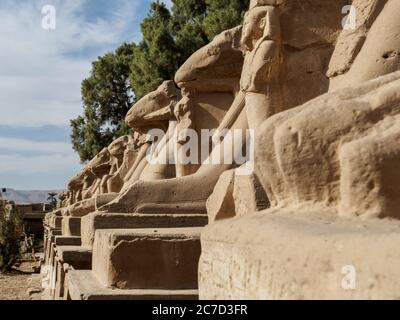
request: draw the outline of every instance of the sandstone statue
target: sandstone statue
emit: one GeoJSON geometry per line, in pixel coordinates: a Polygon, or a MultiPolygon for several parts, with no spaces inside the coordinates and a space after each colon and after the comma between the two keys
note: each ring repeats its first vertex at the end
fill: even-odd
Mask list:
{"type": "Polygon", "coordinates": [[[166,81],[135,104],[126,116],[126,122],[135,134],[119,139],[106,148],[69,182],[67,192],[60,196],[60,205],[48,222],[46,241],[46,263],[53,267],[57,282],[52,297],[78,299],[150,299],[336,299],[397,298],[400,289],[399,272],[400,255],[396,247],[400,237],[400,148],[398,143],[400,136],[400,1],[393,0],[251,0],[243,25],[223,32],[207,45],[193,54],[176,73],[174,81],[166,81]],[[357,286],[348,291],[342,272],[350,269],[357,273],[357,286]],[[231,139],[221,134],[225,129],[241,133],[231,139]],[[204,129],[217,130],[209,138],[200,135],[204,129]],[[195,148],[187,148],[194,138],[189,133],[195,133],[198,143],[195,148]],[[200,154],[205,145],[212,152],[205,158],[200,154]],[[189,150],[191,157],[194,162],[184,162],[189,150]],[[154,136],[159,130],[164,133],[159,140],[154,136]],[[344,16],[346,7],[351,11],[349,17],[344,16]]]}
{"type": "MultiPolygon", "coordinates": [[[[240,45],[241,27],[221,33],[208,45],[198,51],[189,58],[176,74],[175,81],[185,94],[172,113],[177,121],[177,139],[174,143],[181,144],[185,138],[180,135],[186,128],[194,128],[200,137],[201,129],[237,129],[243,131],[242,141],[246,141],[247,120],[244,109],[244,97],[239,85],[243,61],[240,45]]],[[[211,164],[205,159],[204,163],[181,165],[177,160],[176,171],[176,179],[150,181],[146,179],[141,179],[134,183],[114,201],[100,209],[101,212],[132,213],[148,210],[152,207],[168,211],[178,207],[181,212],[191,212],[204,213],[206,201],[221,173],[235,166],[232,160],[230,164],[211,164]],[[194,194],[191,186],[196,186],[194,194]]],[[[211,141],[199,141],[199,149],[203,143],[209,145],[211,141]]]]}
{"type": "MultiPolygon", "coordinates": [[[[336,207],[342,215],[382,217],[388,216],[396,217],[398,205],[392,183],[385,178],[385,170],[391,179],[395,179],[395,166],[391,168],[389,163],[396,163],[396,151],[391,149],[393,145],[390,139],[395,139],[397,100],[395,75],[362,85],[366,81],[395,71],[400,69],[400,56],[392,54],[400,50],[400,40],[398,36],[400,22],[396,17],[400,10],[400,3],[396,1],[389,1],[384,5],[380,2],[380,12],[372,24],[370,16],[376,16],[376,7],[370,6],[371,10],[359,11],[365,14],[365,23],[370,26],[363,44],[358,46],[358,51],[349,52],[353,64],[339,72],[332,73],[332,63],[330,72],[334,88],[352,86],[348,90],[334,91],[293,110],[281,113],[278,117],[264,123],[259,135],[257,154],[258,172],[274,206],[293,205],[310,202],[336,207]],[[310,121],[314,115],[318,115],[318,121],[310,121]],[[387,30],[384,37],[380,36],[383,30],[387,30]],[[280,192],[286,188],[285,196],[280,192]],[[280,149],[285,153],[280,155],[280,149]],[[282,179],[279,183],[276,179],[282,179]]],[[[339,55],[348,62],[349,56],[343,55],[345,44],[340,42],[332,58],[338,64],[339,55]]],[[[361,9],[367,4],[377,4],[373,1],[354,1],[355,8],[361,9]]]]}
{"type": "MultiPolygon", "coordinates": [[[[173,82],[165,82],[159,89],[140,100],[128,114],[126,120],[127,124],[142,137],[155,128],[164,129],[166,133],[161,142],[155,146],[149,141],[142,142],[138,156],[128,175],[119,197],[101,209],[82,218],[81,233],[82,247],[70,247],[56,246],[56,270],[60,277],[54,295],[61,291],[65,283],[69,285],[71,294],[80,282],[79,277],[84,273],[68,271],[68,279],[64,283],[65,275],[64,265],[77,265],[78,261],[65,258],[67,253],[69,257],[89,254],[93,260],[92,270],[88,273],[99,278],[102,285],[125,289],[134,288],[138,285],[136,280],[121,280],[133,273],[107,272],[110,277],[103,277],[107,264],[103,264],[100,251],[107,250],[116,257],[122,257],[116,248],[104,245],[102,241],[107,241],[109,235],[113,237],[120,231],[111,229],[132,228],[124,237],[136,237],[138,227],[149,228],[143,235],[154,232],[151,228],[181,228],[177,229],[156,229],[163,234],[161,243],[168,242],[177,250],[182,239],[188,239],[184,243],[193,243],[188,247],[181,247],[186,257],[182,263],[187,272],[175,271],[188,279],[178,277],[158,285],[150,279],[147,281],[149,289],[155,287],[182,289],[187,291],[172,293],[177,297],[193,297],[198,295],[193,289],[197,288],[197,262],[200,254],[199,245],[199,226],[204,226],[207,220],[205,202],[220,173],[235,164],[223,165],[180,164],[179,160],[174,163],[149,163],[147,158],[149,154],[156,159],[170,153],[185,142],[185,130],[190,129],[194,130],[222,128],[238,128],[242,130],[248,128],[244,108],[244,96],[240,89],[239,83],[243,59],[239,46],[241,27],[223,33],[210,44],[193,55],[177,74],[176,80],[183,93],[183,98],[173,82]],[[157,198],[168,197],[168,193],[175,192],[166,181],[171,181],[174,188],[188,192],[185,188],[190,185],[196,185],[202,198],[185,198],[178,194],[183,200],[169,199],[167,203],[160,203],[157,198]],[[141,212],[136,212],[130,201],[135,200],[130,194],[143,184],[150,186],[160,186],[158,190],[151,190],[151,201],[138,202],[141,212]],[[100,228],[108,230],[104,237],[96,236],[100,228]]],[[[133,259],[125,266],[129,271],[137,259],[133,259]]],[[[73,241],[64,237],[63,242],[73,241]]],[[[148,256],[142,261],[149,263],[148,256]]],[[[98,294],[94,290],[91,296],[98,294]]],[[[147,191],[142,189],[144,196],[147,191]]],[[[115,265],[118,270],[124,271],[115,265]]]]}
{"type": "Polygon", "coordinates": [[[399,136],[398,105],[399,74],[395,73],[351,88],[333,91],[297,108],[282,113],[266,121],[260,129],[258,141],[261,146],[256,153],[257,171],[274,207],[296,207],[298,211],[309,210],[315,206],[322,212],[330,208],[342,216],[390,217],[399,218],[398,176],[399,151],[396,142],[399,136]],[[317,114],[319,121],[309,121],[317,114]]]}
{"type": "MultiPolygon", "coordinates": [[[[395,298],[399,288],[397,268],[400,256],[394,255],[391,243],[399,240],[398,223],[392,220],[376,218],[399,218],[398,175],[399,152],[397,144],[399,133],[399,64],[400,58],[399,25],[400,2],[394,1],[354,0],[352,4],[357,16],[355,30],[336,30],[332,35],[337,35],[332,53],[323,58],[330,58],[320,71],[326,71],[328,82],[320,82],[320,96],[293,108],[285,107],[262,123],[255,134],[256,173],[271,202],[271,208],[265,211],[246,215],[208,226],[202,236],[202,257],[200,263],[200,297],[207,299],[219,298],[248,299],[346,299],[395,298]],[[347,291],[342,281],[343,271],[350,268],[357,273],[357,287],[347,291]],[[229,269],[228,265],[240,265],[241,273],[235,272],[235,268],[229,269]]],[[[283,20],[293,1],[278,4],[283,20]]],[[[285,22],[281,22],[283,45],[288,45],[285,22]]],[[[323,5],[325,1],[306,1],[318,5],[323,5]]],[[[280,64],[283,71],[287,62],[284,57],[280,64]]],[[[303,26],[317,21],[310,21],[303,20],[303,26]]],[[[305,33],[299,40],[303,41],[308,38],[305,33]]],[[[339,4],[341,1],[330,1],[331,5],[339,4]]],[[[316,62],[322,57],[314,55],[316,62]]],[[[258,5],[264,6],[264,1],[259,1],[258,5]]]]}

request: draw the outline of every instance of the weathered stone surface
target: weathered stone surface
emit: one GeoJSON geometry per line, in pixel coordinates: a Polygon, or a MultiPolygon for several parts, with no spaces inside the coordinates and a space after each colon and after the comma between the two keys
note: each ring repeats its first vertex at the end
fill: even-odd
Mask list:
{"type": "MultiPolygon", "coordinates": [[[[239,83],[243,62],[243,58],[239,45],[241,28],[239,27],[224,32],[216,37],[211,43],[193,54],[177,72],[175,81],[181,89],[182,99],[173,107],[173,115],[178,124],[174,129],[178,133],[191,128],[198,131],[200,137],[200,129],[234,129],[243,130],[247,129],[247,122],[244,110],[244,95],[240,92],[239,83]]],[[[115,213],[134,213],[143,205],[154,203],[167,206],[174,205],[183,207],[192,201],[203,201],[204,205],[202,211],[205,209],[205,203],[217,181],[219,175],[226,170],[233,168],[234,164],[210,164],[202,160],[199,165],[182,165],[178,163],[174,166],[177,179],[168,179],[164,174],[163,179],[156,175],[156,179],[149,179],[146,169],[139,180],[132,181],[131,185],[122,191],[117,199],[100,210],[104,212],[115,213]]],[[[200,145],[209,144],[210,140],[200,141],[200,145]]],[[[169,112],[158,114],[165,117],[169,112]]],[[[180,145],[179,140],[171,142],[180,145]]],[[[151,116],[158,115],[153,113],[151,116]]]]}
{"type": "Polygon", "coordinates": [[[350,68],[365,42],[367,35],[374,21],[385,5],[388,0],[353,0],[351,6],[353,11],[348,11],[347,28],[344,28],[339,37],[330,63],[327,75],[330,77],[334,77],[346,73],[350,68]],[[349,24],[354,23],[354,28],[349,24]],[[355,16],[356,19],[350,20],[355,16]]]}
{"type": "Polygon", "coordinates": [[[263,299],[346,299],[397,298],[397,267],[400,257],[391,254],[393,241],[399,236],[398,223],[390,220],[379,221],[375,218],[399,218],[399,167],[400,153],[397,142],[400,137],[399,96],[400,74],[394,72],[400,69],[400,26],[399,22],[400,2],[394,1],[354,0],[353,5],[357,12],[358,23],[353,33],[338,27],[342,19],[335,15],[344,3],[337,1],[312,1],[296,2],[284,1],[278,6],[252,2],[253,8],[246,16],[242,40],[247,50],[241,84],[246,94],[246,107],[250,128],[256,128],[256,173],[271,202],[272,208],[264,212],[212,224],[203,233],[203,251],[200,266],[200,298],[263,299]],[[355,290],[345,290],[341,287],[342,267],[354,266],[360,281],[355,290]],[[323,75],[327,61],[331,61],[328,73],[330,77],[318,82],[313,75],[323,75]],[[304,91],[299,86],[292,92],[285,90],[298,81],[310,87],[304,91]],[[298,6],[315,4],[299,19],[293,18],[302,12],[298,6]],[[309,76],[302,71],[299,57],[303,57],[309,76]],[[300,68],[287,69],[292,60],[300,68]]]}
{"type": "Polygon", "coordinates": [[[57,247],[57,254],[56,256],[59,261],[63,263],[66,263],[72,267],[77,270],[89,270],[92,265],[92,250],[79,246],[68,245],[70,246],[61,246],[57,247]]]}
{"type": "Polygon", "coordinates": [[[254,2],[245,17],[241,42],[244,48],[245,58],[241,79],[241,89],[246,93],[246,113],[250,128],[255,129],[269,117],[275,114],[302,104],[311,99],[327,91],[329,86],[329,80],[326,76],[327,65],[334,49],[337,38],[342,30],[341,21],[343,17],[341,12],[347,1],[336,0],[332,1],[307,0],[305,1],[286,1],[254,2]]]}
{"type": "Polygon", "coordinates": [[[264,123],[258,135],[258,143],[264,147],[256,149],[256,166],[260,179],[274,206],[285,207],[294,206],[302,208],[317,206],[337,209],[340,216],[386,217],[399,218],[400,201],[398,195],[400,191],[398,181],[400,181],[398,162],[400,158],[400,149],[397,142],[399,138],[400,111],[399,106],[400,73],[395,73],[360,85],[326,94],[298,108],[281,113],[264,123]]]}
{"type": "Polygon", "coordinates": [[[257,212],[269,208],[270,205],[269,200],[263,188],[260,183],[258,178],[255,174],[245,175],[235,174],[235,180],[233,194],[233,198],[235,206],[235,216],[242,216],[247,214],[250,212],[257,212]]]}
{"type": "MultiPolygon", "coordinates": [[[[344,70],[349,70],[343,74],[330,79],[330,90],[341,88],[345,88],[399,70],[400,66],[400,42],[399,37],[400,23],[398,17],[400,10],[400,2],[391,0],[378,1],[370,0],[358,0],[353,2],[357,18],[358,24],[364,23],[362,27],[358,25],[355,32],[366,34],[364,42],[362,36],[360,41],[351,38],[344,41],[340,38],[334,54],[331,60],[331,67],[337,65],[337,61],[345,61],[349,57],[354,60],[350,67],[347,66],[344,70]],[[355,45],[360,48],[352,54],[348,54],[343,56],[342,52],[355,45]]],[[[341,36],[347,37],[348,31],[344,30],[341,36]]]]}
{"type": "Polygon", "coordinates": [[[58,246],[80,246],[81,244],[81,238],[76,236],[68,236],[70,237],[62,236],[56,236],[54,242],[55,245],[58,246]]]}
{"type": "Polygon", "coordinates": [[[82,245],[89,248],[93,246],[94,239],[96,230],[123,229],[133,229],[156,228],[174,228],[197,227],[201,227],[206,225],[208,221],[208,217],[204,214],[133,214],[114,214],[92,213],[82,219],[82,245]]]}
{"type": "Polygon", "coordinates": [[[106,288],[100,284],[91,271],[73,270],[67,274],[68,290],[68,295],[73,300],[198,300],[198,290],[148,290],[150,289],[127,290],[106,288]]]}
{"type": "Polygon", "coordinates": [[[115,199],[118,195],[118,193],[106,193],[104,194],[94,195],[92,198],[83,200],[72,205],[67,208],[69,215],[75,217],[82,217],[88,214],[88,213],[93,212],[97,209],[100,208],[115,199]]]}
{"type": "Polygon", "coordinates": [[[62,234],[65,236],[75,236],[80,237],[81,233],[81,218],[77,217],[64,217],[62,221],[62,234]]]}
{"type": "Polygon", "coordinates": [[[400,256],[395,247],[400,239],[400,223],[388,220],[373,221],[342,220],[332,213],[315,211],[306,213],[293,210],[283,210],[277,209],[211,224],[202,234],[202,254],[199,265],[199,290],[201,299],[270,299],[397,299],[400,288],[399,271],[400,256]],[[355,278],[355,289],[351,289],[353,284],[355,278]],[[356,277],[351,279],[354,270],[356,277]]]}
{"type": "Polygon", "coordinates": [[[200,228],[171,228],[167,229],[145,229],[123,230],[97,230],[93,250],[93,273],[102,286],[123,289],[155,289],[174,290],[197,289],[198,260],[200,255],[200,228]]]}
{"type": "Polygon", "coordinates": [[[220,220],[231,218],[237,216],[247,215],[246,214],[263,210],[269,208],[269,201],[267,196],[259,181],[258,177],[254,174],[250,174],[242,175],[238,170],[230,170],[223,173],[220,178],[207,202],[207,211],[210,223],[220,220]]]}
{"type": "Polygon", "coordinates": [[[213,192],[207,201],[207,210],[210,222],[212,222],[225,219],[230,218],[235,216],[235,205],[233,197],[233,193],[235,181],[235,170],[228,170],[222,174],[215,187],[213,192]]]}
{"type": "MultiPolygon", "coordinates": [[[[65,266],[57,265],[60,280],[57,284],[58,295],[67,290],[73,299],[129,299],[159,297],[194,297],[197,284],[197,263],[200,252],[199,229],[184,229],[180,227],[202,226],[207,222],[206,210],[211,223],[202,234],[203,250],[200,265],[200,297],[210,299],[343,299],[397,298],[400,258],[396,253],[395,245],[400,235],[400,224],[392,219],[400,219],[400,147],[400,72],[400,0],[353,0],[350,8],[348,0],[252,0],[242,26],[223,32],[189,58],[176,74],[175,81],[165,81],[160,87],[137,102],[127,115],[126,122],[135,132],[134,136],[120,138],[103,150],[69,183],[67,192],[61,195],[58,210],[46,219],[46,261],[53,266],[62,256],[77,255],[81,249],[93,258],[93,269],[87,272],[66,272],[68,287],[64,288],[65,266]],[[200,134],[202,129],[238,129],[242,136],[220,139],[208,159],[199,159],[198,163],[184,163],[180,158],[185,152],[186,132],[189,128],[200,134]],[[60,245],[72,240],[55,238],[56,227],[60,228],[60,215],[82,217],[82,248],[67,248],[60,245]],[[244,163],[228,162],[244,150],[225,150],[229,143],[239,143],[243,149],[252,147],[247,129],[255,133],[255,172],[244,175],[238,173],[244,163]],[[346,291],[342,270],[356,271],[356,287],[346,291]],[[146,137],[151,129],[162,129],[166,134],[158,145],[146,137]],[[347,13],[351,19],[354,12],[356,16],[354,29],[350,30],[342,25],[347,13]],[[168,157],[174,162],[149,163],[146,154],[158,160],[168,157]],[[209,164],[215,155],[221,155],[225,162],[209,164]]],[[[63,220],[63,233],[78,235],[78,230],[72,228],[73,217],[63,220]]],[[[211,145],[211,137],[202,138],[199,145],[211,145]]],[[[251,165],[251,156],[241,157],[251,165]]]]}
{"type": "Polygon", "coordinates": [[[61,229],[62,225],[62,219],[64,218],[57,216],[52,216],[51,218],[50,216],[49,222],[49,226],[54,229],[61,229]]]}

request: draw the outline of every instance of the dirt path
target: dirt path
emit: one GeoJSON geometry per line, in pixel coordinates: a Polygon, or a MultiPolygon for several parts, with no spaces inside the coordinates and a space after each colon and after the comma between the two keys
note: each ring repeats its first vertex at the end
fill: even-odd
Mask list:
{"type": "Polygon", "coordinates": [[[35,274],[31,273],[33,263],[22,263],[17,269],[7,274],[0,274],[0,300],[40,300],[41,294],[40,289],[41,285],[41,281],[40,274],[35,274]]]}

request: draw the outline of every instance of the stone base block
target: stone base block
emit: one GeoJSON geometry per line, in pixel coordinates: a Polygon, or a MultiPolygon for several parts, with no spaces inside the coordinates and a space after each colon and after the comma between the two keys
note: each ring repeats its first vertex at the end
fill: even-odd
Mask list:
{"type": "Polygon", "coordinates": [[[72,270],[67,273],[67,295],[69,299],[76,300],[198,300],[198,294],[197,290],[177,290],[173,291],[167,290],[127,290],[104,288],[93,275],[91,271],[72,270]]]}
{"type": "Polygon", "coordinates": [[[49,227],[53,229],[61,229],[62,225],[62,223],[63,217],[58,216],[54,216],[50,219],[49,223],[49,227]]]}
{"type": "Polygon", "coordinates": [[[90,270],[92,263],[92,251],[86,248],[79,246],[58,246],[57,249],[57,260],[61,263],[66,263],[75,269],[82,270],[90,270]]]}
{"type": "Polygon", "coordinates": [[[54,270],[51,271],[56,273],[55,278],[55,288],[51,290],[49,296],[55,300],[59,300],[66,299],[66,290],[65,279],[66,275],[71,269],[80,270],[90,270],[92,262],[92,254],[91,250],[86,249],[79,246],[58,246],[56,249],[56,258],[53,265],[54,270]]]}
{"type": "Polygon", "coordinates": [[[51,252],[54,245],[55,237],[60,236],[61,236],[61,230],[55,229],[49,228],[51,227],[46,226],[45,229],[44,249],[44,261],[43,261],[45,265],[48,265],[51,258],[51,252]]]}
{"type": "Polygon", "coordinates": [[[62,235],[62,231],[59,229],[54,229],[53,231],[52,229],[50,236],[49,235],[49,240],[50,240],[53,245],[55,241],[55,238],[62,235]]]}
{"type": "Polygon", "coordinates": [[[341,219],[332,213],[323,212],[305,213],[268,210],[264,212],[216,223],[205,228],[202,234],[202,254],[199,265],[199,294],[201,299],[337,299],[400,299],[400,252],[397,247],[400,242],[400,222],[392,220],[374,220],[370,221],[341,219]]]}
{"type": "Polygon", "coordinates": [[[56,275],[56,282],[53,299],[56,300],[63,300],[65,292],[65,275],[66,275],[63,263],[59,261],[57,261],[56,266],[56,271],[55,269],[56,275]]]}
{"type": "Polygon", "coordinates": [[[82,235],[82,245],[86,247],[91,247],[93,244],[95,231],[101,229],[132,229],[155,228],[173,228],[196,227],[203,227],[208,223],[208,219],[207,215],[201,214],[122,214],[96,213],[92,213],[82,218],[81,237],[82,235]]]}
{"type": "Polygon", "coordinates": [[[154,289],[175,290],[198,289],[198,263],[201,251],[200,244],[200,234],[201,228],[178,228],[176,229],[145,229],[123,230],[97,230],[93,250],[93,261],[92,270],[94,275],[99,281],[102,286],[123,289],[154,289]]]}
{"type": "Polygon", "coordinates": [[[62,234],[65,236],[80,236],[81,234],[81,218],[77,217],[64,217],[62,221],[62,234]]]}
{"type": "Polygon", "coordinates": [[[56,236],[54,241],[56,246],[80,246],[81,244],[81,238],[79,237],[72,237],[60,236],[56,236]]]}

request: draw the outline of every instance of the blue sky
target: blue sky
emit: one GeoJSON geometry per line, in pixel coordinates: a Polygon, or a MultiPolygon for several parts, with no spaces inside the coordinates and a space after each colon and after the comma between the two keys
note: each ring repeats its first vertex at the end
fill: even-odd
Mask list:
{"type": "MultiPolygon", "coordinates": [[[[116,48],[124,41],[140,41],[140,23],[148,12],[151,0],[0,0],[0,30],[1,34],[0,53],[0,187],[28,190],[63,189],[69,178],[81,169],[78,157],[71,148],[69,137],[69,120],[81,114],[80,82],[89,75],[91,62],[98,56],[116,48]],[[42,8],[46,5],[53,5],[56,10],[56,30],[46,30],[42,28],[42,8]]],[[[170,0],[164,1],[170,6],[170,0]]]]}

